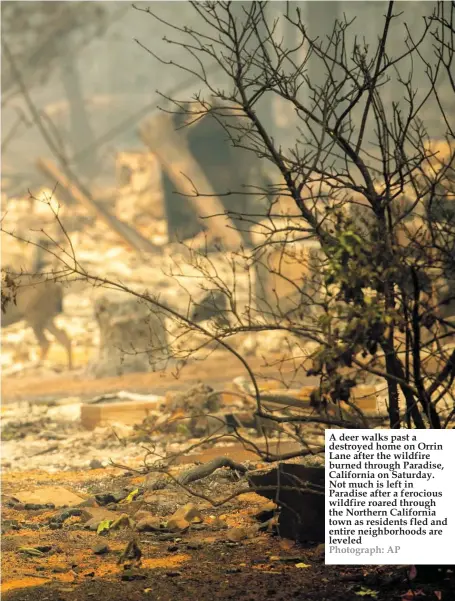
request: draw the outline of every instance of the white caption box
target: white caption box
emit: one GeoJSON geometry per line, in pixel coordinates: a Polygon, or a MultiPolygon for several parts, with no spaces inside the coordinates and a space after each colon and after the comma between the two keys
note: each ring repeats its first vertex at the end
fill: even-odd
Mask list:
{"type": "Polygon", "coordinates": [[[325,430],[325,562],[330,565],[365,564],[381,565],[412,564],[445,565],[455,563],[455,430],[325,430]]]}

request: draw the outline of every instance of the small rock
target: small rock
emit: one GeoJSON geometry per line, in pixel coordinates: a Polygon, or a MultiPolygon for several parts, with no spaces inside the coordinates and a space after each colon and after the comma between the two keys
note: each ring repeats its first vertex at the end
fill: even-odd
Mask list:
{"type": "Polygon", "coordinates": [[[94,496],[99,505],[104,506],[113,503],[117,503],[122,500],[128,496],[128,491],[115,491],[103,493],[99,493],[94,496]]]}
{"type": "Polygon", "coordinates": [[[232,529],[228,531],[226,536],[228,541],[232,542],[236,542],[236,543],[244,540],[248,538],[248,534],[246,529],[241,527],[237,528],[232,528],[232,529]]]}
{"type": "Polygon", "coordinates": [[[150,511],[142,510],[138,510],[134,515],[136,521],[140,521],[140,520],[153,517],[154,518],[155,516],[150,511]]]}
{"type": "Polygon", "coordinates": [[[112,502],[117,503],[118,503],[127,497],[131,491],[129,490],[116,490],[118,491],[113,491],[111,494],[113,498],[112,502]]]}
{"type": "Polygon", "coordinates": [[[159,478],[157,479],[152,481],[148,481],[147,484],[147,489],[152,491],[163,490],[168,487],[168,483],[165,478],[159,478]]]}
{"type": "Polygon", "coordinates": [[[170,532],[183,532],[189,529],[190,523],[186,520],[185,519],[180,517],[180,518],[171,517],[167,522],[166,527],[170,532]]]}
{"type": "Polygon", "coordinates": [[[171,577],[177,577],[181,576],[181,572],[177,571],[168,571],[167,573],[166,571],[166,576],[171,577]]]}
{"type": "Polygon", "coordinates": [[[52,550],[52,546],[50,545],[38,545],[34,547],[34,548],[43,553],[47,553],[52,550]]]}
{"type": "Polygon", "coordinates": [[[142,580],[146,579],[146,575],[140,572],[130,569],[125,569],[122,574],[121,579],[123,581],[127,581],[142,580]]]}
{"type": "Polygon", "coordinates": [[[92,469],[101,469],[104,467],[101,461],[97,459],[92,459],[89,464],[89,468],[92,469]]]}
{"type": "Polygon", "coordinates": [[[172,553],[180,551],[179,550],[179,546],[175,544],[172,544],[168,546],[167,550],[172,553]]]}
{"type": "Polygon", "coordinates": [[[110,550],[109,546],[105,543],[99,543],[93,547],[93,553],[96,555],[102,555],[108,553],[110,550]]]}
{"type": "MultiPolygon", "coordinates": [[[[51,521],[64,522],[71,517],[81,517],[84,515],[84,511],[82,509],[76,508],[69,508],[71,509],[66,509],[62,511],[57,514],[52,518],[51,517],[51,521]]],[[[87,514],[87,517],[89,517],[89,514],[87,514]]]]}
{"type": "Polygon", "coordinates": [[[194,542],[188,542],[187,544],[187,548],[190,550],[198,550],[202,548],[203,548],[203,544],[201,542],[197,541],[192,541],[194,542]]]}
{"type": "Polygon", "coordinates": [[[85,508],[84,513],[84,519],[87,518],[84,523],[84,528],[92,531],[97,529],[98,526],[102,521],[109,520],[112,522],[116,520],[119,516],[115,513],[105,508],[93,507],[95,508],[85,508]]]}
{"type": "Polygon", "coordinates": [[[132,519],[130,518],[128,514],[122,514],[110,525],[110,530],[116,530],[121,528],[130,527],[134,527],[134,523],[132,519]]]}
{"type": "MultiPolygon", "coordinates": [[[[24,509],[28,511],[30,511],[43,510],[47,508],[47,504],[27,503],[24,504],[24,509]]],[[[52,505],[52,508],[55,508],[55,505],[52,505]]]]}
{"type": "Polygon", "coordinates": [[[137,522],[136,526],[136,530],[143,532],[157,532],[162,530],[161,524],[161,520],[152,515],[147,517],[143,518],[137,522]]]}
{"type": "MultiPolygon", "coordinates": [[[[62,528],[64,523],[71,517],[80,517],[82,522],[85,520],[89,519],[90,515],[82,509],[76,508],[71,508],[61,511],[52,517],[51,517],[48,523],[51,529],[55,529],[62,528]]],[[[79,528],[79,525],[75,524],[76,528],[79,528]]]]}
{"type": "Polygon", "coordinates": [[[179,509],[173,513],[170,519],[174,519],[178,520],[183,519],[189,523],[201,523],[203,520],[199,509],[192,503],[189,503],[179,508],[179,509]]]}
{"type": "MultiPolygon", "coordinates": [[[[71,509],[64,509],[59,511],[50,516],[48,520],[49,523],[54,522],[60,523],[62,524],[71,517],[76,516],[74,517],[79,517],[83,516],[84,510],[74,508],[74,514],[73,514],[71,509]]],[[[90,516],[87,516],[87,520],[88,518],[90,516]]]]}
{"type": "Polygon", "coordinates": [[[241,568],[237,567],[232,567],[234,568],[230,568],[226,569],[225,573],[227,574],[231,574],[240,573],[242,571],[241,568]]]}

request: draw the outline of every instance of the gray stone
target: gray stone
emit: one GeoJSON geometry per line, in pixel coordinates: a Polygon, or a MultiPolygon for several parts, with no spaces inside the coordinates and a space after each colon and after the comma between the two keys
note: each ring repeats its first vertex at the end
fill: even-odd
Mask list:
{"type": "Polygon", "coordinates": [[[99,543],[93,547],[93,553],[97,555],[102,555],[108,553],[110,550],[109,546],[105,543],[99,543]]]}
{"type": "Polygon", "coordinates": [[[158,532],[162,530],[161,524],[161,520],[152,515],[144,517],[138,521],[136,525],[136,529],[141,532],[158,532]]]}

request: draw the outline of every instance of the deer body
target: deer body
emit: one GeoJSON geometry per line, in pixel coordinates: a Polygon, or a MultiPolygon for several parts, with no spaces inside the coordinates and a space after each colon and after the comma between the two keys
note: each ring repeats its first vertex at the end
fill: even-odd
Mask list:
{"type": "Polygon", "coordinates": [[[2,310],[1,324],[3,328],[23,320],[32,328],[41,349],[41,360],[45,360],[50,344],[45,334],[45,330],[53,335],[58,342],[65,348],[68,356],[68,368],[72,369],[72,357],[71,342],[66,332],[55,325],[54,318],[63,311],[63,293],[62,286],[54,281],[44,280],[40,276],[26,275],[14,276],[14,286],[11,290],[11,299],[2,310]]]}

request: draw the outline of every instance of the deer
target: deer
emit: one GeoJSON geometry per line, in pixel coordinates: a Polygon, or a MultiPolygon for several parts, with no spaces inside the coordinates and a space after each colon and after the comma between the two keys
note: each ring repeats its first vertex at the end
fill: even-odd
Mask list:
{"type": "Polygon", "coordinates": [[[29,274],[15,274],[13,270],[6,267],[2,269],[3,273],[2,298],[1,307],[2,311],[1,322],[2,329],[23,320],[33,331],[41,350],[40,357],[41,363],[46,358],[50,344],[44,332],[50,333],[66,350],[68,358],[68,367],[71,371],[73,365],[72,356],[71,340],[66,332],[55,325],[54,320],[63,310],[63,292],[62,285],[53,279],[46,279],[39,273],[43,265],[40,252],[38,252],[33,265],[33,272],[29,274]]]}

